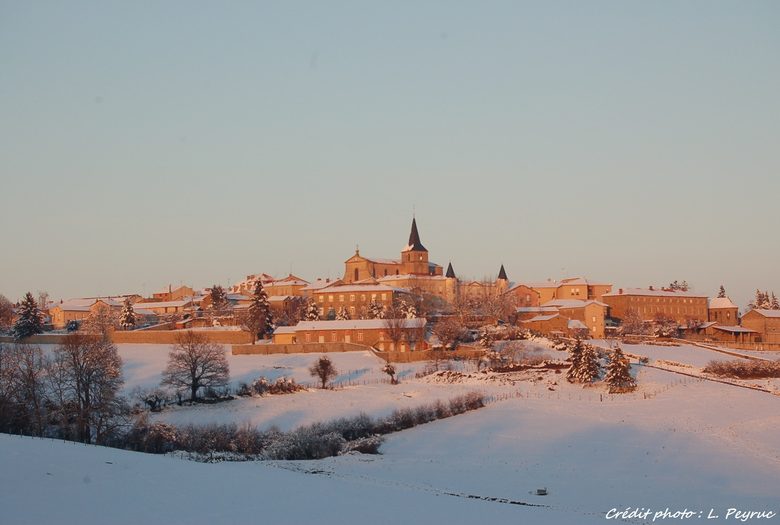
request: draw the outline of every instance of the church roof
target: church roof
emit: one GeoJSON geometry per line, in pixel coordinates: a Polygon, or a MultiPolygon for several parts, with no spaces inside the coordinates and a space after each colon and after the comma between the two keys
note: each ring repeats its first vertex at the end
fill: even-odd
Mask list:
{"type": "Polygon", "coordinates": [[[508,280],[508,278],[504,267],[502,263],[497,279],[498,278],[499,279],[508,280]]]}
{"type": "Polygon", "coordinates": [[[408,244],[403,251],[428,251],[421,243],[420,238],[417,227],[415,218],[413,218],[408,244]]]}
{"type": "Polygon", "coordinates": [[[456,278],[451,262],[448,265],[445,276],[448,278],[456,278]]]}

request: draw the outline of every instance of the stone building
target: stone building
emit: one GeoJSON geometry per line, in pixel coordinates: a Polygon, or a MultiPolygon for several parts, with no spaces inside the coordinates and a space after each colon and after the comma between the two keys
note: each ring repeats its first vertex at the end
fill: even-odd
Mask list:
{"type": "Polygon", "coordinates": [[[715,298],[709,300],[708,309],[708,322],[716,322],[722,326],[735,326],[739,324],[738,307],[727,297],[715,298]]]}
{"type": "Polygon", "coordinates": [[[760,342],[775,343],[780,343],[780,310],[756,309],[751,309],[742,316],[741,323],[743,327],[757,332],[760,342]]]}
{"type": "Polygon", "coordinates": [[[628,311],[635,311],[644,321],[652,321],[661,316],[673,319],[681,325],[687,325],[701,323],[708,318],[708,300],[706,296],[688,292],[649,288],[647,289],[631,288],[621,289],[614,293],[607,293],[602,296],[602,301],[609,306],[609,317],[620,320],[624,319],[628,311]]]}

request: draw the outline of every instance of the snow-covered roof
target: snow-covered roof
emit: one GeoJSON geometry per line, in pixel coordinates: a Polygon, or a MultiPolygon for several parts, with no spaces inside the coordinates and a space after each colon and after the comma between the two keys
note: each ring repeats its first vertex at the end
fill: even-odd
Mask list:
{"type": "Polygon", "coordinates": [[[527,320],[521,322],[528,323],[542,321],[548,321],[555,318],[559,316],[559,314],[555,313],[556,314],[546,315],[539,315],[527,320]]]}
{"type": "Polygon", "coordinates": [[[532,306],[530,307],[517,307],[516,310],[517,313],[552,313],[557,312],[557,308],[553,307],[532,306]]]}
{"type": "Polygon", "coordinates": [[[315,293],[342,293],[365,292],[385,292],[408,293],[408,290],[402,288],[392,287],[382,284],[374,284],[370,285],[344,285],[329,287],[328,288],[315,291],[315,293]]]}
{"type": "Polygon", "coordinates": [[[715,325],[718,324],[717,321],[709,321],[711,322],[706,322],[699,325],[698,326],[697,328],[700,329],[705,329],[715,325]]]}
{"type": "Polygon", "coordinates": [[[273,295],[275,296],[270,296],[266,299],[270,302],[282,302],[290,298],[292,296],[286,295],[273,295]]]}
{"type": "Polygon", "coordinates": [[[134,310],[145,309],[161,308],[170,307],[182,307],[187,305],[192,302],[189,300],[176,300],[178,301],[154,302],[148,302],[136,303],[132,306],[134,310]]]}
{"type": "Polygon", "coordinates": [[[309,284],[303,288],[303,290],[312,291],[318,290],[329,287],[342,282],[340,279],[332,280],[317,279],[315,282],[309,284]]]}
{"type": "Polygon", "coordinates": [[[58,304],[51,309],[58,308],[64,311],[90,311],[90,305],[72,304],[73,303],[63,302],[65,303],[58,304]]]}
{"type": "Polygon", "coordinates": [[[284,280],[279,280],[268,283],[264,285],[265,287],[284,286],[306,286],[310,284],[306,281],[302,280],[290,279],[282,279],[284,280]]]}
{"type": "Polygon", "coordinates": [[[746,328],[739,326],[714,326],[715,329],[727,332],[736,333],[756,333],[756,331],[746,328]]]}
{"type": "Polygon", "coordinates": [[[138,308],[133,308],[133,312],[136,314],[146,316],[154,316],[157,314],[156,313],[150,310],[138,308]]]}
{"type": "Polygon", "coordinates": [[[754,311],[761,315],[765,317],[774,318],[780,318],[780,310],[760,309],[754,309],[750,311],[754,311]]]}
{"type": "Polygon", "coordinates": [[[713,298],[709,299],[709,303],[708,308],[712,309],[727,308],[738,308],[728,297],[719,298],[713,298]]]}
{"type": "Polygon", "coordinates": [[[233,301],[247,301],[252,299],[248,296],[243,294],[235,293],[229,293],[225,295],[227,299],[233,301]]]}
{"type": "Polygon", "coordinates": [[[594,300],[566,299],[554,299],[543,304],[542,306],[550,307],[565,308],[583,308],[592,304],[595,304],[599,306],[605,307],[609,306],[604,303],[594,300]]]}
{"type": "Polygon", "coordinates": [[[648,296],[679,297],[702,298],[706,298],[706,295],[698,294],[691,292],[676,291],[659,289],[652,289],[654,290],[639,288],[623,288],[615,292],[604,294],[604,297],[609,297],[625,295],[628,296],[648,296]]]}
{"type": "Polygon", "coordinates": [[[413,280],[417,279],[422,280],[446,280],[446,277],[439,275],[424,275],[402,274],[399,275],[390,275],[378,278],[377,277],[377,281],[382,282],[388,281],[407,280],[413,280]]]}
{"type": "Polygon", "coordinates": [[[401,260],[395,259],[378,258],[361,256],[368,261],[381,264],[399,265],[403,262],[401,260]]]}
{"type": "Polygon", "coordinates": [[[601,286],[611,286],[611,283],[603,283],[591,281],[585,278],[577,277],[572,278],[567,278],[559,280],[553,280],[531,283],[526,283],[526,286],[533,288],[557,288],[563,285],[601,286]]]}
{"type": "Polygon", "coordinates": [[[280,326],[275,329],[273,333],[276,335],[277,334],[293,334],[296,332],[297,328],[296,326],[280,326]]]}
{"type": "MultiPolygon", "coordinates": [[[[296,331],[311,330],[341,330],[364,329],[382,329],[387,328],[387,320],[383,319],[359,319],[357,320],[335,320],[313,321],[301,321],[296,326],[296,331]]],[[[401,327],[406,329],[417,328],[423,328],[426,324],[425,318],[416,318],[414,319],[400,319],[401,327]]]]}
{"type": "Polygon", "coordinates": [[[574,319],[568,321],[568,328],[574,330],[583,330],[581,329],[587,330],[587,326],[585,324],[578,320],[574,319]]]}

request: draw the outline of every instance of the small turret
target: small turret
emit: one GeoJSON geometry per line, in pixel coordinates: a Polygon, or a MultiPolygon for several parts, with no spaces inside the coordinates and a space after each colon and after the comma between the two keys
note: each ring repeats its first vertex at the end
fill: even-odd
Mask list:
{"type": "Polygon", "coordinates": [[[497,279],[501,280],[508,281],[508,278],[504,267],[502,263],[499,271],[497,279]]]}
{"type": "Polygon", "coordinates": [[[446,272],[445,278],[456,278],[451,262],[449,262],[446,272]]]}

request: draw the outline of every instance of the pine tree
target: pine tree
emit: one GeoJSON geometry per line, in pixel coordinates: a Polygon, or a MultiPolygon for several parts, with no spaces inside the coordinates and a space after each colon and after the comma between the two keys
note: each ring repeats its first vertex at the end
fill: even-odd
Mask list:
{"type": "Polygon", "coordinates": [[[126,298],[123,304],[123,307],[120,314],[120,326],[125,330],[131,329],[135,326],[137,321],[135,315],[134,310],[129,298],[126,298]]]}
{"type": "Polygon", "coordinates": [[[350,320],[351,318],[349,312],[346,307],[342,306],[338,311],[336,315],[336,320],[350,320]]]}
{"type": "Polygon", "coordinates": [[[717,298],[724,298],[726,297],[726,293],[725,289],[723,285],[721,285],[718,294],[717,298]]]}
{"type": "Polygon", "coordinates": [[[601,367],[598,355],[593,347],[586,344],[582,352],[579,367],[576,373],[576,379],[583,383],[590,383],[599,378],[601,374],[601,367]]]}
{"type": "Polygon", "coordinates": [[[774,292],[772,292],[771,295],[770,305],[770,309],[775,310],[780,310],[780,303],[774,292]]]}
{"type": "Polygon", "coordinates": [[[211,309],[218,313],[222,313],[226,310],[228,306],[228,302],[227,295],[223,287],[215,284],[210,288],[211,309]]]}
{"type": "Polygon", "coordinates": [[[383,305],[375,301],[371,301],[368,306],[367,315],[368,319],[383,319],[385,314],[383,305]]]}
{"type": "Polygon", "coordinates": [[[307,303],[304,318],[307,321],[315,321],[319,320],[319,309],[314,301],[309,300],[307,303]]]}
{"type": "Polygon", "coordinates": [[[27,292],[19,307],[19,314],[18,319],[13,328],[13,335],[16,340],[20,340],[33,335],[38,334],[43,332],[43,319],[37,303],[31,293],[27,292]]]}
{"type": "Polygon", "coordinates": [[[567,380],[570,382],[576,382],[578,379],[578,372],[581,366],[584,347],[581,339],[577,338],[573,346],[570,347],[570,355],[571,365],[567,372],[567,380]]]}
{"type": "Polygon", "coordinates": [[[253,295],[248,310],[248,316],[247,323],[256,336],[254,337],[261,337],[273,330],[273,319],[267,295],[263,287],[260,278],[255,283],[253,295]]]}
{"type": "Polygon", "coordinates": [[[402,301],[400,305],[400,311],[403,317],[407,319],[412,319],[417,318],[417,311],[415,306],[413,303],[409,303],[402,301]]]}
{"type": "Polygon", "coordinates": [[[607,368],[605,381],[609,387],[609,393],[621,393],[630,391],[636,388],[636,383],[630,373],[630,364],[628,359],[623,353],[620,347],[616,347],[610,356],[609,362],[607,368]]]}

